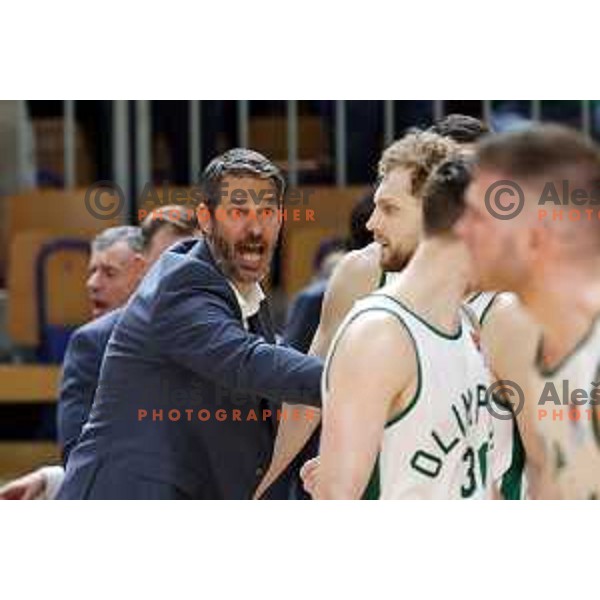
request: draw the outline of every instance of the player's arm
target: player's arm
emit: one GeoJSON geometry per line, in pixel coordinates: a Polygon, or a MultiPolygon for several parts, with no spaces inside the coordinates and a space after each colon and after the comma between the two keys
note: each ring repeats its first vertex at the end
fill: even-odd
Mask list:
{"type": "Polygon", "coordinates": [[[330,365],[328,377],[328,393],[323,405],[323,428],[321,438],[320,457],[313,497],[317,499],[356,499],[361,498],[370,479],[381,445],[385,423],[391,416],[398,397],[413,384],[417,370],[416,353],[408,335],[396,318],[385,313],[372,311],[363,315],[350,325],[340,341],[330,365]]]}
{"type": "Polygon", "coordinates": [[[339,326],[356,301],[372,292],[377,288],[377,284],[380,272],[376,253],[364,255],[359,251],[354,251],[343,257],[333,273],[326,290],[322,306],[320,322],[312,342],[309,353],[325,358],[333,338],[339,326]]]}
{"type": "MultiPolygon", "coordinates": [[[[357,300],[372,292],[376,287],[379,274],[377,255],[373,253],[375,260],[365,257],[358,251],[354,251],[342,258],[329,281],[322,304],[320,322],[308,353],[325,358],[334,335],[346,315],[357,300]]],[[[284,471],[294,458],[304,447],[319,425],[320,419],[311,419],[287,420],[280,423],[277,435],[271,464],[255,493],[255,498],[259,498],[284,471]]]]}
{"type": "MultiPolygon", "coordinates": [[[[527,470],[530,484],[545,467],[545,450],[536,428],[538,391],[537,386],[538,379],[534,367],[535,357],[540,336],[540,329],[516,298],[511,294],[500,294],[492,306],[482,326],[482,344],[490,360],[491,366],[496,378],[513,382],[521,389],[524,397],[524,405],[521,410],[517,410],[516,419],[527,460],[527,470]]],[[[517,396],[513,394],[513,400],[518,401],[517,396]]]]}

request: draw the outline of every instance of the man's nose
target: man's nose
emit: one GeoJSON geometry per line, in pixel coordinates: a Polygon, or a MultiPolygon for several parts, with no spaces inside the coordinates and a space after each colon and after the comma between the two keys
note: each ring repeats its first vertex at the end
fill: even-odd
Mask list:
{"type": "Polygon", "coordinates": [[[262,235],[264,228],[264,224],[263,219],[257,212],[253,212],[247,222],[247,231],[253,235],[258,236],[262,235]]]}
{"type": "Polygon", "coordinates": [[[366,226],[367,230],[374,233],[378,222],[377,216],[376,215],[377,211],[375,208],[371,214],[366,224],[366,226]]]}
{"type": "Polygon", "coordinates": [[[97,273],[92,273],[88,278],[86,282],[86,286],[88,290],[90,292],[99,290],[100,284],[99,278],[97,273]]]}

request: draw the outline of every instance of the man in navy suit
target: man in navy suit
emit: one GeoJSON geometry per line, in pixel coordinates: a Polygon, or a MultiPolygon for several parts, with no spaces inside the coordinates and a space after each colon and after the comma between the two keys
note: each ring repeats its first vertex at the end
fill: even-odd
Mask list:
{"type": "MultiPolygon", "coordinates": [[[[100,498],[251,498],[270,463],[278,418],[276,406],[283,402],[319,406],[322,361],[276,344],[260,282],[268,273],[280,229],[283,182],[279,170],[261,154],[245,149],[234,149],[213,160],[202,175],[207,213],[202,223],[205,240],[186,242],[166,252],[147,274],[116,325],[106,351],[91,416],[68,463],[66,477],[58,497],[63,499],[100,498]]],[[[305,412],[301,418],[314,418],[305,412]]]]}

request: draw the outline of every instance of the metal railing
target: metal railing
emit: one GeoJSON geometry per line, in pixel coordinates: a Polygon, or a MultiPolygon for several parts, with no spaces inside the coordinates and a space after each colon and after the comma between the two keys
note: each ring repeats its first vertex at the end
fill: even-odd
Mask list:
{"type": "MultiPolygon", "coordinates": [[[[130,162],[130,102],[120,100],[112,102],[112,178],[124,190],[130,190],[132,172],[130,162]]],[[[135,164],[134,169],[137,193],[150,180],[152,173],[152,142],[151,117],[152,105],[150,101],[134,101],[135,164]]],[[[352,124],[348,123],[346,101],[340,100],[334,103],[334,178],[336,186],[345,186],[348,180],[348,129],[352,124]]],[[[64,185],[67,190],[76,186],[77,156],[75,143],[76,135],[76,101],[68,100],[63,102],[64,130],[64,185]]],[[[299,178],[299,150],[300,126],[298,101],[290,100],[286,102],[286,124],[288,177],[292,185],[297,185],[299,178]]],[[[189,101],[189,167],[190,179],[200,170],[201,164],[202,123],[201,110],[202,101],[189,101]]],[[[250,134],[250,101],[241,100],[237,102],[237,144],[241,146],[251,145],[250,134]]],[[[383,141],[387,146],[398,134],[396,127],[396,100],[381,101],[383,114],[383,141]]],[[[588,136],[592,135],[592,101],[582,100],[580,106],[580,128],[588,136]]],[[[529,103],[529,118],[534,121],[543,121],[543,102],[532,99],[529,103]]],[[[447,112],[447,101],[437,100],[432,102],[431,113],[434,120],[442,118],[447,112]]],[[[494,102],[481,100],[481,116],[489,122],[494,114],[494,102]]],[[[23,101],[19,131],[22,138],[27,134],[26,112],[23,101]]],[[[20,161],[21,168],[25,168],[25,161],[20,161]]]]}

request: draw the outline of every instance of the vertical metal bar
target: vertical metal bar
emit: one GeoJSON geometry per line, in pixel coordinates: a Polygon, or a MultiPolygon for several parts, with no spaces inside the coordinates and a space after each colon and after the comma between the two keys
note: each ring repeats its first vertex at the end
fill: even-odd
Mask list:
{"type": "Polygon", "coordinates": [[[490,127],[492,122],[492,100],[483,100],[483,104],[482,108],[483,118],[484,122],[490,127]]]}
{"type": "Polygon", "coordinates": [[[146,185],[151,181],[151,108],[150,101],[146,100],[139,100],[135,102],[135,125],[136,147],[136,197],[140,197],[141,193],[146,185]]]}
{"type": "Polygon", "coordinates": [[[290,186],[294,187],[298,185],[298,102],[297,100],[289,100],[287,103],[287,147],[288,177],[290,186]]]}
{"type": "Polygon", "coordinates": [[[112,150],[113,166],[112,170],[113,176],[113,180],[120,188],[123,194],[124,202],[124,207],[120,214],[124,216],[125,221],[129,221],[130,212],[130,177],[129,170],[130,166],[129,155],[129,124],[128,101],[120,100],[113,102],[112,126],[113,132],[113,146],[112,150]]]}
{"type": "Polygon", "coordinates": [[[442,119],[444,115],[444,100],[434,100],[433,103],[434,122],[436,122],[442,119]]]}
{"type": "Polygon", "coordinates": [[[591,123],[591,100],[581,100],[581,123],[583,132],[588,138],[592,138],[591,123]]]}
{"type": "Polygon", "coordinates": [[[347,157],[346,120],[346,108],[344,100],[337,100],[335,108],[335,137],[336,159],[336,184],[339,188],[345,186],[347,181],[347,157]]]}
{"type": "Polygon", "coordinates": [[[395,125],[394,104],[394,100],[384,100],[384,143],[386,147],[390,145],[394,141],[395,133],[395,125]]]}
{"type": "Polygon", "coordinates": [[[33,147],[38,141],[33,139],[34,132],[30,129],[27,114],[26,100],[17,101],[17,116],[16,147],[17,155],[17,185],[19,189],[26,187],[30,184],[37,185],[37,176],[35,173],[32,179],[30,164],[33,157],[33,147]]]}
{"type": "Polygon", "coordinates": [[[201,132],[200,101],[196,100],[189,100],[189,178],[192,185],[197,182],[201,166],[201,132]]]}
{"type": "Polygon", "coordinates": [[[75,136],[76,132],[75,121],[75,100],[65,100],[63,103],[63,111],[64,115],[63,120],[64,152],[64,187],[67,189],[73,189],[76,184],[76,159],[75,136]]]}
{"type": "Polygon", "coordinates": [[[246,148],[249,144],[249,100],[241,100],[237,102],[238,131],[238,146],[246,148]]]}
{"type": "Polygon", "coordinates": [[[531,100],[531,108],[530,106],[531,114],[531,119],[535,122],[541,122],[542,117],[541,110],[541,100],[531,100]]]}

